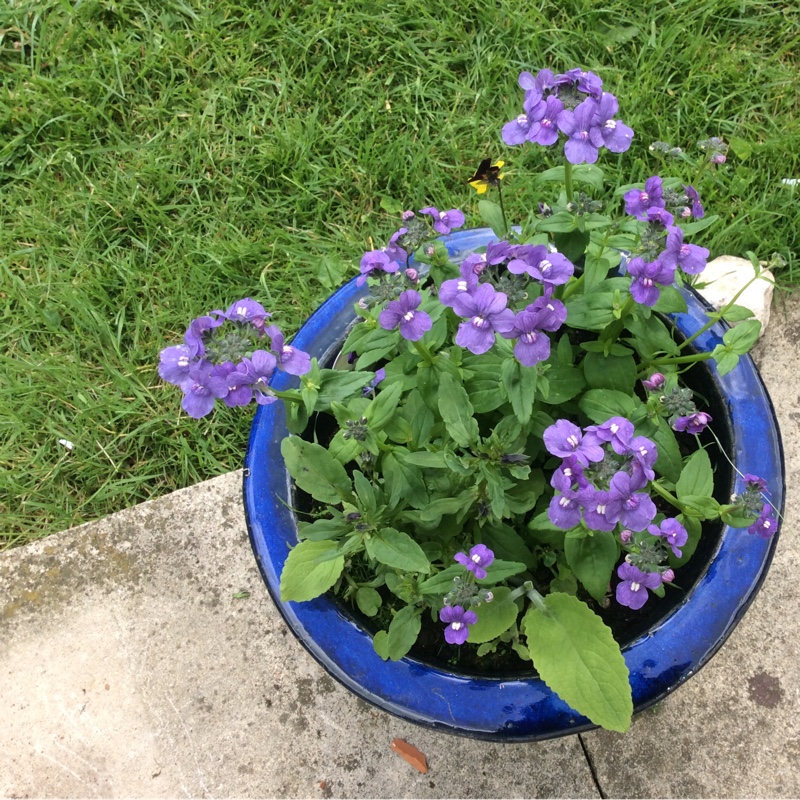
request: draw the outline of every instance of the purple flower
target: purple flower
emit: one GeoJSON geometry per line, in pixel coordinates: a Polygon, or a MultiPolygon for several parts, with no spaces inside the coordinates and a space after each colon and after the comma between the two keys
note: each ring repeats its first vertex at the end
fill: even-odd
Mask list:
{"type": "Polygon", "coordinates": [[[523,251],[515,258],[508,263],[508,270],[514,274],[521,274],[525,273],[536,279],[552,286],[564,284],[571,278],[574,272],[574,265],[565,257],[558,252],[550,253],[545,245],[538,245],[523,251]]]}
{"type": "Polygon", "coordinates": [[[211,363],[207,361],[202,361],[191,366],[185,381],[180,385],[184,395],[182,403],[183,408],[188,415],[198,420],[210,413],[214,406],[215,399],[226,397],[228,389],[226,379],[216,373],[211,363]]]}
{"type": "Polygon", "coordinates": [[[379,315],[379,323],[384,329],[391,330],[399,327],[401,337],[411,341],[418,341],[432,326],[432,320],[426,312],[417,310],[422,300],[420,294],[414,290],[405,290],[397,300],[390,301],[387,306],[379,315]]]}
{"type": "Polygon", "coordinates": [[[450,234],[452,230],[463,226],[465,221],[464,215],[460,210],[454,209],[444,212],[440,212],[434,207],[429,207],[421,209],[419,213],[428,215],[432,217],[434,230],[441,234],[446,235],[450,234]]]}
{"type": "Polygon", "coordinates": [[[746,473],[743,478],[748,485],[747,488],[757,490],[760,492],[766,491],[767,487],[766,480],[756,475],[746,473]]]}
{"type": "MultiPolygon", "coordinates": [[[[400,238],[405,235],[408,231],[407,227],[402,227],[392,235],[389,240],[388,245],[384,248],[384,252],[392,262],[396,262],[407,261],[408,255],[407,251],[397,243],[400,238]]],[[[414,216],[413,212],[404,212],[403,219],[406,220],[406,214],[411,214],[412,218],[414,216]]]]}
{"type": "Polygon", "coordinates": [[[625,212],[642,220],[647,220],[647,213],[650,208],[665,208],[662,189],[662,179],[658,176],[652,176],[646,180],[644,190],[632,189],[624,194],[625,212]]]}
{"type": "Polygon", "coordinates": [[[229,407],[245,406],[249,404],[253,396],[251,385],[256,379],[248,374],[244,365],[236,365],[230,361],[219,364],[214,367],[214,374],[225,379],[228,391],[222,401],[229,407]]]}
{"type": "Polygon", "coordinates": [[[581,519],[581,512],[580,493],[568,488],[564,488],[560,496],[555,494],[550,502],[548,509],[548,516],[551,522],[558,527],[564,530],[568,530],[578,525],[581,519]]]}
{"type": "Polygon", "coordinates": [[[491,284],[481,284],[473,294],[461,293],[455,298],[453,308],[458,315],[467,319],[459,325],[455,340],[458,345],[477,355],[487,352],[493,345],[495,332],[504,333],[510,332],[514,325],[514,313],[507,307],[507,296],[501,292],[497,292],[491,284]]]}
{"type": "Polygon", "coordinates": [[[701,433],[712,419],[711,415],[706,412],[695,412],[689,415],[678,417],[672,425],[673,429],[680,432],[686,432],[690,434],[697,434],[701,433]]]}
{"type": "Polygon", "coordinates": [[[250,358],[244,358],[242,364],[247,375],[252,378],[253,391],[256,401],[259,405],[268,405],[278,400],[270,389],[268,383],[277,366],[277,360],[273,354],[264,350],[255,350],[250,358]]]}
{"type": "Polygon", "coordinates": [[[552,81],[556,88],[557,92],[573,88],[596,99],[600,99],[602,92],[602,80],[594,73],[590,71],[585,71],[578,68],[573,68],[565,73],[557,75],[552,81]]]}
{"type": "Polygon", "coordinates": [[[598,439],[603,442],[610,442],[614,451],[618,454],[623,455],[629,453],[629,446],[634,433],[634,426],[630,421],[622,417],[613,417],[600,425],[596,426],[590,426],[585,430],[594,432],[598,439]]]}
{"type": "Polygon", "coordinates": [[[630,289],[631,294],[636,302],[648,306],[654,306],[660,295],[660,286],[667,286],[672,284],[674,280],[674,267],[663,265],[660,261],[646,262],[641,258],[637,257],[628,262],[627,267],[628,273],[634,277],[630,289]]]}
{"type": "Polygon", "coordinates": [[[527,138],[531,141],[543,146],[551,146],[557,142],[559,134],[558,119],[564,108],[563,102],[555,96],[551,95],[546,99],[543,111],[539,119],[531,125],[527,138]]]}
{"type": "Polygon", "coordinates": [[[392,261],[387,253],[381,250],[367,251],[362,258],[360,264],[360,270],[361,274],[355,283],[359,286],[364,284],[369,276],[376,272],[381,272],[394,273],[399,269],[399,265],[396,261],[392,261]]]}
{"type": "Polygon", "coordinates": [[[665,538],[670,546],[674,555],[678,558],[682,557],[682,552],[680,548],[684,546],[688,540],[688,534],[685,528],[674,518],[669,518],[662,521],[659,526],[653,525],[648,525],[647,529],[650,534],[654,536],[665,538]]]}
{"type": "Polygon", "coordinates": [[[380,368],[375,372],[375,376],[373,380],[369,382],[369,384],[363,388],[363,395],[366,396],[372,392],[386,377],[386,371],[384,368],[380,368]]]}
{"type": "Polygon", "coordinates": [[[704,209],[700,200],[698,191],[693,187],[684,185],[683,187],[686,195],[691,204],[691,215],[696,218],[699,219],[704,217],[704,209]]]}
{"type": "Polygon", "coordinates": [[[587,98],[572,111],[566,109],[559,115],[558,122],[559,129],[566,134],[568,138],[564,150],[567,159],[571,164],[596,163],[598,156],[598,148],[604,144],[600,128],[596,125],[597,102],[591,98],[587,98]]]}
{"type": "Polygon", "coordinates": [[[601,490],[587,489],[581,495],[581,499],[584,506],[584,520],[588,528],[592,530],[612,531],[616,525],[615,507],[611,504],[612,498],[611,493],[601,490]]]}
{"type": "Polygon", "coordinates": [[[453,306],[457,297],[462,293],[473,294],[478,285],[478,277],[468,259],[462,263],[460,268],[461,278],[444,281],[441,285],[439,292],[439,299],[442,304],[449,307],[453,306]]]}
{"type": "Polygon", "coordinates": [[[203,340],[204,334],[224,324],[225,318],[221,312],[211,312],[217,316],[205,315],[195,319],[191,322],[184,337],[184,342],[189,348],[193,357],[202,356],[205,352],[205,348],[203,340]]]}
{"type": "Polygon", "coordinates": [[[637,489],[644,488],[649,480],[653,480],[655,476],[653,468],[658,457],[657,448],[654,442],[645,437],[640,436],[631,438],[629,449],[629,454],[633,457],[630,465],[631,485],[637,489]]]}
{"type": "Polygon", "coordinates": [[[188,376],[191,367],[194,363],[191,348],[184,344],[165,348],[161,351],[158,369],[158,372],[161,378],[169,383],[176,385],[181,385],[188,376]]]}
{"type": "Polygon", "coordinates": [[[539,325],[540,329],[552,332],[556,331],[565,323],[567,316],[567,310],[565,305],[559,300],[548,297],[546,295],[538,298],[526,307],[525,311],[536,313],[539,318],[539,325]]]}
{"type": "Polygon", "coordinates": [[[766,539],[770,538],[777,530],[777,523],[772,510],[771,506],[765,503],[758,518],[753,524],[748,527],[748,533],[757,535],[761,538],[766,539]]]}
{"type": "Polygon", "coordinates": [[[539,323],[539,314],[525,310],[516,315],[512,331],[503,334],[504,338],[517,338],[513,354],[522,365],[529,367],[546,360],[550,353],[550,339],[543,331],[539,323]]]}
{"type": "Polygon", "coordinates": [[[650,392],[654,392],[660,390],[665,385],[666,379],[662,373],[655,373],[648,379],[642,380],[642,383],[645,389],[650,392]]]}
{"type": "Polygon", "coordinates": [[[440,621],[449,623],[444,632],[445,640],[450,644],[460,645],[466,643],[469,633],[469,625],[477,623],[477,615],[473,610],[465,611],[462,606],[444,606],[440,612],[440,621]]]}
{"type": "Polygon", "coordinates": [[[633,531],[627,529],[623,529],[620,533],[620,541],[624,544],[629,543],[633,538],[633,531]]]}
{"type": "Polygon", "coordinates": [[[284,336],[277,326],[269,326],[265,331],[271,338],[271,350],[276,355],[278,367],[287,373],[298,376],[306,374],[311,368],[311,360],[309,354],[297,348],[285,344],[284,336]]]}
{"type": "Polygon", "coordinates": [[[683,231],[677,227],[669,229],[666,244],[666,248],[659,258],[662,263],[673,268],[680,267],[686,274],[699,274],[704,270],[709,254],[709,250],[700,246],[683,243],[683,231]]]}
{"type": "Polygon", "coordinates": [[[228,321],[241,322],[251,322],[258,330],[263,330],[264,324],[264,320],[271,317],[259,303],[249,298],[244,298],[232,304],[223,315],[228,321]]]}
{"type": "Polygon", "coordinates": [[[598,462],[603,460],[604,452],[596,436],[592,433],[582,434],[581,429],[567,420],[560,419],[543,431],[543,440],[547,451],[554,455],[566,458],[574,455],[580,464],[585,467],[591,462],[598,462]]]}
{"type": "Polygon", "coordinates": [[[619,522],[627,528],[639,532],[644,530],[656,515],[657,511],[656,507],[649,495],[643,492],[636,492],[631,476],[624,472],[618,472],[611,478],[608,500],[606,504],[606,516],[613,522],[619,522]]]}
{"type": "Polygon", "coordinates": [[[624,562],[617,568],[617,576],[622,579],[616,588],[616,596],[617,602],[634,610],[640,609],[646,602],[648,598],[648,589],[653,590],[658,588],[662,582],[661,576],[657,573],[644,573],[630,563],[624,562]]]}
{"type": "Polygon", "coordinates": [[[609,93],[602,93],[598,104],[596,122],[600,129],[601,137],[606,148],[615,153],[622,153],[629,149],[634,133],[632,129],[620,121],[613,119],[619,109],[618,101],[615,96],[609,93]]]}
{"type": "Polygon", "coordinates": [[[494,555],[493,551],[483,544],[478,544],[471,548],[468,556],[462,552],[457,553],[454,557],[455,561],[465,566],[467,570],[472,571],[477,579],[481,579],[485,578],[487,574],[485,568],[491,564],[494,560],[494,555]]]}
{"type": "Polygon", "coordinates": [[[522,145],[529,138],[532,126],[537,125],[546,108],[546,103],[537,92],[528,92],[523,103],[523,113],[504,125],[501,134],[504,143],[510,146],[522,145]]]}

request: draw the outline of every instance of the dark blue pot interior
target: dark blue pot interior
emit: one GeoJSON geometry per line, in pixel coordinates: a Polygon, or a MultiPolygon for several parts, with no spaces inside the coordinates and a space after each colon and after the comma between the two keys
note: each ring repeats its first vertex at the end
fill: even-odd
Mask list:
{"type": "MultiPolygon", "coordinates": [[[[462,735],[511,742],[545,739],[590,729],[594,726],[559,699],[538,677],[521,674],[494,677],[461,675],[408,658],[384,663],[373,650],[371,635],[362,628],[349,608],[327,595],[306,603],[281,603],[278,581],[290,548],[297,542],[297,521],[291,510],[291,481],[283,465],[279,443],[288,434],[282,403],[258,408],[253,424],[245,465],[244,496],[251,543],[262,574],[271,595],[295,635],[330,674],[362,698],[409,721],[462,735]]],[[[723,527],[690,562],[691,574],[679,573],[679,582],[687,591],[683,600],[656,619],[647,619],[645,628],[622,648],[630,672],[635,710],[639,711],[663,698],[703,666],[731,633],[759,589],[771,561],[778,535],[766,541],[743,530],[723,527]]],[[[728,429],[730,454],[739,473],[765,477],[775,506],[782,513],[784,500],[784,464],[779,432],[772,405],[752,359],[745,356],[734,371],[720,378],[713,363],[705,364],[705,391],[718,397],[715,424],[728,429]]],[[[299,331],[293,343],[323,362],[336,354],[354,317],[353,304],[367,291],[352,280],[326,301],[299,331]]],[[[488,228],[455,233],[444,240],[452,257],[464,256],[496,238],[488,228]]],[[[683,336],[690,336],[707,322],[705,303],[690,290],[684,290],[689,312],[672,316],[683,336]]],[[[698,350],[709,351],[721,342],[725,327],[719,323],[694,341],[698,350]]],[[[743,491],[745,481],[730,469],[730,493],[743,491]]],[[[296,379],[279,372],[272,382],[276,388],[288,388],[296,379]]]]}

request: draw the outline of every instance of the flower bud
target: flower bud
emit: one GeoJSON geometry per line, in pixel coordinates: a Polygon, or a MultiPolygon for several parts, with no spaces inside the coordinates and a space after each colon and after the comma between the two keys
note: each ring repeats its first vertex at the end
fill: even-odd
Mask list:
{"type": "Polygon", "coordinates": [[[405,275],[409,280],[412,283],[416,284],[419,279],[419,274],[417,270],[413,268],[405,269],[405,275]]]}
{"type": "Polygon", "coordinates": [[[650,378],[642,381],[643,386],[647,391],[654,392],[659,390],[665,385],[666,379],[662,373],[654,373],[650,378]]]}
{"type": "Polygon", "coordinates": [[[670,568],[663,572],[661,576],[663,582],[668,583],[674,581],[675,575],[673,570],[670,568]]]}
{"type": "Polygon", "coordinates": [[[411,210],[407,210],[402,213],[402,221],[406,222],[415,217],[415,213],[411,210]]]}
{"type": "Polygon", "coordinates": [[[633,532],[628,529],[624,529],[620,534],[620,538],[623,544],[630,542],[633,536],[633,532]]]}

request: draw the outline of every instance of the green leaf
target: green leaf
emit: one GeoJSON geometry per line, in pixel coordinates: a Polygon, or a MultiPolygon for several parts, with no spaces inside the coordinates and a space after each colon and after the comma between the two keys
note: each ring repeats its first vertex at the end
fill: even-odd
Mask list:
{"type": "Polygon", "coordinates": [[[681,557],[677,558],[670,549],[668,553],[668,558],[670,566],[674,569],[678,568],[688,562],[694,553],[701,537],[702,531],[702,524],[700,520],[695,517],[690,517],[680,513],[676,518],[679,523],[683,525],[687,532],[688,536],[687,542],[680,548],[682,553],[681,557]]]}
{"type": "Polygon", "coordinates": [[[380,203],[381,208],[391,215],[398,215],[402,213],[405,207],[401,202],[386,195],[380,195],[381,198],[380,203]]]}
{"type": "Polygon", "coordinates": [[[300,538],[314,541],[322,541],[336,538],[348,532],[349,526],[341,519],[317,519],[312,524],[300,524],[300,538]]]}
{"type": "Polygon", "coordinates": [[[725,351],[723,346],[718,345],[712,354],[716,363],[718,374],[723,376],[735,369],[739,362],[739,357],[737,354],[725,351]]]}
{"type": "Polygon", "coordinates": [[[507,561],[496,559],[486,568],[487,576],[484,578],[476,580],[479,585],[489,585],[498,583],[508,578],[526,571],[526,564],[519,562],[507,561]]]}
{"type": "Polygon", "coordinates": [[[395,506],[401,499],[405,499],[413,508],[421,508],[427,505],[429,501],[428,491],[423,477],[419,470],[412,465],[405,462],[405,456],[409,453],[401,448],[396,448],[393,452],[384,455],[381,464],[386,488],[390,496],[390,505],[395,506]]]}
{"type": "Polygon", "coordinates": [[[626,320],[626,326],[633,338],[627,340],[642,357],[652,359],[656,352],[661,351],[671,355],[676,355],[680,354],[680,349],[672,337],[669,329],[659,317],[651,314],[648,318],[637,317],[626,320]]]}
{"type": "Polygon", "coordinates": [[[679,224],[685,235],[689,236],[697,233],[711,226],[719,220],[719,215],[713,214],[715,215],[708,215],[701,219],[688,223],[681,222],[679,224]]]}
{"type": "Polygon", "coordinates": [[[375,651],[383,661],[387,661],[389,658],[389,648],[388,631],[382,630],[376,633],[373,638],[373,646],[375,651]]]}
{"type": "Polygon", "coordinates": [[[571,230],[570,232],[558,232],[554,234],[553,241],[557,251],[563,255],[572,262],[577,262],[583,257],[590,237],[588,231],[571,230]]]}
{"type": "Polygon", "coordinates": [[[595,291],[593,293],[577,295],[573,295],[564,302],[568,312],[567,322],[570,327],[587,330],[602,330],[615,319],[613,313],[614,296],[613,292],[595,291]]]}
{"type": "Polygon", "coordinates": [[[435,422],[435,418],[433,412],[425,403],[418,389],[414,389],[409,394],[404,403],[403,410],[411,426],[413,443],[418,447],[423,447],[430,439],[430,434],[435,422]]]}
{"type": "Polygon", "coordinates": [[[743,306],[735,304],[727,308],[724,315],[724,319],[730,323],[736,322],[751,318],[754,316],[754,312],[743,306]]]}
{"type": "Polygon", "coordinates": [[[530,419],[533,411],[538,371],[536,367],[526,367],[514,358],[510,358],[504,362],[502,370],[503,385],[515,415],[521,424],[526,424],[530,419]]]}
{"type": "Polygon", "coordinates": [[[319,409],[326,410],[332,402],[342,402],[346,400],[356,391],[367,385],[374,378],[374,373],[365,371],[359,372],[354,371],[321,369],[318,393],[319,409]]]}
{"type": "Polygon", "coordinates": [[[403,391],[403,387],[401,383],[395,383],[380,391],[375,398],[371,401],[364,414],[368,421],[370,430],[377,432],[383,429],[391,419],[395,412],[403,391]]]}
{"type": "Polygon", "coordinates": [[[579,402],[579,406],[582,412],[596,424],[601,424],[614,416],[622,416],[628,418],[640,403],[634,398],[624,392],[612,389],[591,389],[586,391],[579,402]]]}
{"type": "Polygon", "coordinates": [[[542,402],[552,405],[559,405],[576,396],[585,387],[585,381],[582,369],[575,367],[558,365],[551,366],[546,375],[549,386],[547,397],[541,397],[542,402]]]}
{"type": "Polygon", "coordinates": [[[478,618],[475,624],[469,626],[468,642],[475,644],[479,644],[491,641],[499,636],[511,627],[516,621],[519,611],[517,604],[512,600],[507,599],[512,590],[505,587],[499,587],[493,591],[494,597],[490,603],[483,603],[474,610],[478,618]]]}
{"type": "Polygon", "coordinates": [[[686,301],[681,294],[678,289],[673,286],[661,287],[659,298],[653,308],[653,310],[662,313],[686,313],[687,309],[686,301]]]}
{"type": "Polygon", "coordinates": [[[746,320],[725,332],[723,339],[724,344],[734,353],[738,355],[742,355],[747,354],[757,340],[761,329],[761,323],[757,320],[746,320]]]}
{"type": "Polygon", "coordinates": [[[526,544],[524,539],[509,525],[502,523],[494,522],[484,526],[482,537],[485,544],[494,552],[496,557],[502,558],[524,563],[526,567],[533,568],[536,563],[536,558],[526,544]]]}
{"type": "Polygon", "coordinates": [[[332,587],[340,575],[344,567],[344,557],[340,555],[317,563],[318,559],[324,559],[337,551],[337,545],[328,541],[313,541],[307,540],[300,543],[291,550],[284,565],[280,580],[281,601],[307,601],[319,596],[332,587]]]}
{"type": "Polygon", "coordinates": [[[713,520],[718,518],[720,511],[719,503],[714,498],[703,495],[687,495],[680,498],[685,509],[685,513],[690,516],[699,517],[708,520],[713,520]]]}
{"type": "MultiPolygon", "coordinates": [[[[604,175],[602,169],[592,164],[580,164],[574,166],[572,170],[572,177],[574,182],[589,184],[596,192],[605,192],[604,175]]],[[[565,168],[561,167],[562,171],[565,168]]]]}
{"type": "Polygon", "coordinates": [[[440,378],[438,402],[439,410],[448,432],[454,441],[462,447],[470,447],[478,441],[478,424],[473,415],[473,409],[466,391],[449,373],[443,373],[440,378]]]}
{"type": "Polygon", "coordinates": [[[492,230],[498,238],[503,239],[507,236],[507,230],[501,207],[493,202],[486,200],[481,200],[478,204],[478,210],[481,217],[492,230]]]}
{"type": "Polygon", "coordinates": [[[601,602],[606,595],[613,570],[619,556],[618,546],[612,534],[600,531],[591,536],[580,538],[565,537],[565,553],[568,564],[579,580],[596,601],[601,602]]]}
{"type": "Polygon", "coordinates": [[[328,257],[320,258],[319,265],[317,271],[317,279],[324,288],[329,290],[337,288],[343,281],[348,269],[347,265],[336,259],[328,257]]]}
{"type": "Polygon", "coordinates": [[[738,137],[730,137],[729,144],[730,148],[739,160],[745,161],[752,155],[753,149],[751,144],[745,140],[738,137]]]}
{"type": "Polygon", "coordinates": [[[536,224],[536,230],[540,231],[556,233],[568,233],[575,230],[577,226],[577,217],[566,211],[560,211],[542,220],[538,220],[536,224]]]}
{"type": "Polygon", "coordinates": [[[388,527],[374,533],[365,540],[366,551],[369,556],[386,565],[405,571],[426,573],[430,572],[431,566],[429,561],[421,547],[407,533],[388,527]]]}
{"type": "Polygon", "coordinates": [[[636,382],[637,370],[635,361],[632,355],[622,356],[605,356],[601,353],[588,352],[583,361],[583,368],[587,384],[594,389],[611,389],[631,393],[636,382]]]}
{"type": "Polygon", "coordinates": [[[393,618],[388,631],[388,642],[387,653],[390,660],[397,661],[406,655],[417,639],[421,627],[420,610],[410,605],[401,609],[393,618]]]}
{"type": "Polygon", "coordinates": [[[350,480],[343,466],[324,447],[304,440],[297,436],[290,436],[281,441],[281,451],[288,471],[299,487],[321,502],[334,505],[346,500],[352,500],[352,488],[350,480]]]}
{"type": "Polygon", "coordinates": [[[377,510],[378,500],[376,490],[370,480],[359,470],[355,470],[353,474],[353,482],[356,494],[363,510],[370,516],[374,515],[377,510]]]}
{"type": "Polygon", "coordinates": [[[688,496],[695,496],[710,497],[713,493],[713,472],[708,454],[704,449],[699,449],[687,459],[676,485],[676,496],[681,500],[688,496]]]}
{"type": "Polygon", "coordinates": [[[423,594],[431,594],[443,596],[454,588],[453,581],[456,577],[463,577],[465,573],[464,567],[459,564],[455,564],[432,576],[419,584],[419,591],[423,594]]]}
{"type": "Polygon", "coordinates": [[[546,684],[565,702],[592,722],[607,729],[624,732],[629,729],[633,708],[628,669],[609,628],[585,604],[568,594],[554,593],[544,598],[545,610],[540,610],[535,606],[530,607],[523,620],[522,627],[535,667],[546,684]]]}
{"type": "Polygon", "coordinates": [[[656,445],[658,455],[654,466],[656,471],[674,483],[679,479],[682,468],[682,458],[677,440],[673,431],[666,423],[661,423],[649,437],[656,445]]]}
{"type": "Polygon", "coordinates": [[[356,594],[356,602],[362,613],[369,617],[375,616],[382,605],[382,599],[380,594],[375,589],[368,587],[360,587],[356,594]]]}

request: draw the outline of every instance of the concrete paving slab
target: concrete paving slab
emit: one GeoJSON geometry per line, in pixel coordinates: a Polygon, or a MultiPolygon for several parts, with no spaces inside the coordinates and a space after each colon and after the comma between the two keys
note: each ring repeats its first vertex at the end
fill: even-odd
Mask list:
{"type": "Polygon", "coordinates": [[[754,355],[777,412],[784,442],[787,473],[787,504],[781,536],[770,572],[757,598],[736,630],[715,657],[695,676],[662,703],[637,717],[626,736],[598,730],[583,737],[603,792],[610,797],[800,797],[800,549],[796,532],[800,523],[800,496],[797,490],[800,473],[800,355],[800,296],[795,295],[773,308],[772,321],[754,355]]]}
{"type": "Polygon", "coordinates": [[[241,472],[236,472],[0,556],[0,797],[599,797],[578,737],[531,745],[497,745],[454,737],[407,724],[370,706],[333,681],[293,638],[267,594],[250,551],[241,502],[241,472]],[[389,748],[394,738],[403,738],[426,754],[430,772],[421,775],[389,748]]]}

